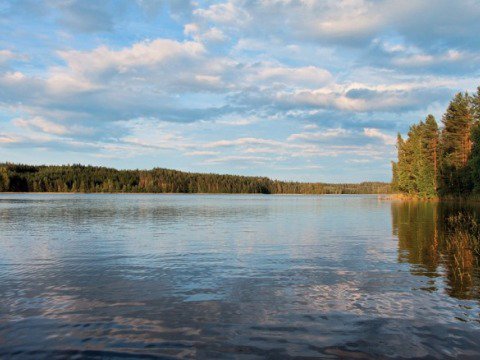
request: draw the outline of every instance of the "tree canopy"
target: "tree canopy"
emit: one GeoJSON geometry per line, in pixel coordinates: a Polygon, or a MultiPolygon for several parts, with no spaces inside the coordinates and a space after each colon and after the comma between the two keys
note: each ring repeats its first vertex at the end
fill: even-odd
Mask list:
{"type": "Polygon", "coordinates": [[[442,119],[443,126],[440,131],[435,118],[429,114],[425,120],[411,126],[406,140],[399,134],[397,139],[398,161],[391,164],[393,173],[392,182],[393,189],[405,194],[425,198],[454,195],[463,196],[480,192],[480,86],[476,94],[472,96],[467,93],[459,93],[451,100],[442,119]]]}
{"type": "Polygon", "coordinates": [[[35,166],[6,163],[0,165],[0,191],[19,192],[79,192],[102,193],[116,192],[135,193],[247,193],[270,194],[357,194],[364,193],[369,194],[386,193],[390,192],[390,184],[379,182],[365,182],[358,184],[338,184],[287,182],[274,180],[264,177],[193,173],[157,168],[150,170],[118,170],[109,168],[78,165],[54,166],[35,166]]]}

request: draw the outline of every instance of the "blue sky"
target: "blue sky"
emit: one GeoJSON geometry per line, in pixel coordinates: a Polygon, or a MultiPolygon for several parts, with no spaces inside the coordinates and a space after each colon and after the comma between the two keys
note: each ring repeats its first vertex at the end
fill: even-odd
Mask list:
{"type": "Polygon", "coordinates": [[[396,156],[394,143],[397,132],[406,133],[409,125],[432,113],[440,120],[450,98],[458,91],[474,91],[480,83],[480,3],[476,0],[400,0],[270,0],[178,1],[146,0],[128,1],[24,0],[0,1],[0,161],[55,164],[79,163],[125,168],[163,167],[191,171],[270,176],[278,179],[308,181],[353,182],[368,180],[390,180],[390,161],[396,156]]]}

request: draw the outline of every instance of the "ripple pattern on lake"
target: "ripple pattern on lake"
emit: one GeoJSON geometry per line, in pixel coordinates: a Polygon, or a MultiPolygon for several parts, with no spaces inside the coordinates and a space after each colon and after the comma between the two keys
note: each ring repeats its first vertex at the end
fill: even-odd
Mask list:
{"type": "Polygon", "coordinates": [[[329,358],[478,358],[480,354],[480,324],[478,294],[478,268],[468,269],[472,281],[459,287],[449,272],[449,264],[438,240],[438,210],[433,203],[423,208],[378,200],[373,196],[170,195],[20,195],[0,194],[0,358],[273,358],[314,357],[329,358]]]}

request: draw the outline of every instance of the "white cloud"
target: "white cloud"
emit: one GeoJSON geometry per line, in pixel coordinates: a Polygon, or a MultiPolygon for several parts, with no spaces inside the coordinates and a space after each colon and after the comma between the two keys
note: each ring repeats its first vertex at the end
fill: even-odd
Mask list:
{"type": "Polygon", "coordinates": [[[374,160],[371,158],[369,159],[351,159],[347,160],[347,163],[362,164],[364,164],[372,162],[374,160]]]}
{"type": "MultiPolygon", "coordinates": [[[[270,157],[255,156],[237,155],[231,155],[229,156],[224,156],[211,158],[203,161],[205,164],[220,163],[236,163],[241,162],[239,163],[260,164],[266,164],[274,160],[270,157]]],[[[282,158],[276,158],[277,161],[282,158]]]]}
{"type": "Polygon", "coordinates": [[[239,26],[248,23],[251,19],[248,11],[237,5],[232,1],[228,1],[223,3],[215,4],[210,5],[207,9],[199,8],[194,11],[194,14],[205,21],[222,24],[230,26],[234,25],[239,26]]]}
{"type": "Polygon", "coordinates": [[[228,38],[223,31],[216,27],[214,27],[203,29],[199,24],[193,23],[189,23],[184,26],[184,34],[193,38],[196,42],[203,43],[213,42],[213,43],[226,41],[228,38]]]}
{"type": "Polygon", "coordinates": [[[80,74],[74,74],[61,68],[57,68],[52,71],[50,75],[45,82],[46,88],[53,93],[61,94],[68,93],[75,93],[86,92],[102,88],[103,86],[100,84],[96,84],[88,79],[84,76],[80,74]]]}
{"type": "Polygon", "coordinates": [[[93,128],[87,127],[77,124],[70,125],[57,123],[46,119],[40,116],[36,116],[28,119],[20,118],[16,118],[11,121],[15,126],[34,131],[36,130],[40,131],[44,133],[55,135],[89,135],[94,134],[96,130],[93,128]]]}
{"type": "Polygon", "coordinates": [[[26,79],[27,77],[23,73],[19,71],[14,71],[16,72],[8,72],[2,75],[1,79],[6,85],[17,83],[22,81],[26,79]]]}
{"type": "Polygon", "coordinates": [[[250,68],[250,74],[247,78],[248,83],[253,84],[259,84],[267,83],[271,86],[276,83],[281,83],[287,87],[298,86],[304,87],[309,85],[313,86],[324,85],[332,80],[332,76],[329,71],[314,66],[298,67],[294,67],[276,66],[272,64],[264,64],[260,68],[257,64],[255,67],[250,68]]]}
{"type": "Polygon", "coordinates": [[[248,145],[254,144],[257,145],[279,145],[283,144],[279,141],[267,139],[247,137],[248,138],[240,138],[232,140],[221,140],[207,143],[203,146],[206,148],[213,148],[224,147],[248,145]]]}
{"type": "Polygon", "coordinates": [[[213,151],[205,151],[197,150],[199,151],[194,151],[186,152],[185,155],[190,156],[208,156],[215,155],[219,154],[219,152],[213,151]]]}
{"type": "Polygon", "coordinates": [[[347,130],[340,128],[334,129],[326,129],[322,131],[314,132],[308,132],[293,134],[289,136],[287,140],[291,141],[296,140],[321,140],[326,139],[337,138],[349,134],[347,130]]]}
{"type": "Polygon", "coordinates": [[[468,0],[462,1],[438,0],[433,7],[431,1],[425,0],[408,1],[396,0],[280,0],[253,1],[237,0],[229,0],[204,6],[199,5],[193,14],[198,22],[222,26],[234,33],[242,33],[252,37],[274,38],[283,37],[283,40],[312,41],[323,43],[359,46],[374,40],[380,32],[397,33],[406,39],[425,46],[433,46],[440,39],[445,43],[453,44],[460,39],[474,42],[480,8],[476,2],[468,0]]]}
{"type": "Polygon", "coordinates": [[[173,60],[177,61],[182,58],[197,58],[205,53],[205,49],[202,44],[195,42],[180,42],[168,39],[155,39],[157,40],[139,42],[120,50],[112,50],[105,46],[101,46],[91,51],[79,51],[75,50],[63,51],[59,51],[59,55],[67,62],[69,68],[76,73],[84,74],[100,73],[109,70],[113,70],[120,73],[126,72],[134,68],[153,66],[161,64],[169,60],[173,60]]]}
{"type": "Polygon", "coordinates": [[[0,65],[4,64],[18,57],[17,56],[15,53],[11,52],[13,51],[3,49],[4,50],[0,50],[0,65]]]}
{"type": "Polygon", "coordinates": [[[58,135],[64,135],[70,132],[65,126],[47,120],[41,117],[37,116],[30,119],[17,118],[11,121],[16,126],[24,128],[34,128],[46,133],[58,135]]]}
{"type": "Polygon", "coordinates": [[[364,131],[364,135],[371,138],[377,138],[384,142],[387,145],[394,145],[396,142],[396,137],[383,133],[379,130],[374,128],[364,128],[363,131],[364,131]]]}
{"type": "Polygon", "coordinates": [[[412,67],[416,67],[429,66],[438,64],[451,63],[455,63],[466,60],[475,61],[475,57],[479,57],[456,50],[451,49],[446,52],[442,54],[437,54],[433,55],[420,53],[398,57],[393,59],[392,62],[394,65],[412,67]]]}
{"type": "MultiPolygon", "coordinates": [[[[10,41],[8,28],[1,44],[10,50],[0,50],[0,109],[7,119],[2,123],[0,141],[5,148],[31,144],[93,152],[99,156],[135,157],[139,154],[169,154],[192,165],[198,156],[215,164],[253,160],[287,167],[298,162],[328,157],[342,157],[340,163],[365,161],[362,157],[385,160],[390,154],[396,131],[404,131],[410,119],[422,116],[432,109],[440,116],[450,95],[459,90],[472,90],[477,86],[480,43],[476,39],[479,28],[480,6],[473,0],[452,1],[438,0],[433,8],[428,0],[405,1],[397,0],[264,0],[224,0],[197,2],[140,3],[150,16],[131,23],[131,15],[111,12],[108,6],[100,6],[101,14],[84,10],[80,15],[71,4],[38,5],[61,11],[63,6],[75,18],[67,24],[46,16],[40,21],[16,15],[2,21],[10,29],[21,28],[23,20],[40,29],[47,23],[53,31],[33,34],[39,46],[25,47],[26,41],[18,34],[10,41]],[[170,11],[171,18],[159,27],[160,13],[165,15],[170,11]],[[90,31],[111,31],[107,34],[92,36],[90,31]],[[72,36],[73,28],[83,32],[82,36],[72,36]],[[183,36],[177,31],[183,27],[183,36]]],[[[133,10],[138,2],[127,5],[133,10]]]]}
{"type": "Polygon", "coordinates": [[[13,143],[17,142],[18,140],[10,136],[2,134],[0,134],[0,143],[6,144],[13,143]]]}
{"type": "Polygon", "coordinates": [[[215,121],[217,124],[229,126],[245,126],[261,122],[262,120],[266,120],[267,119],[263,119],[258,116],[254,115],[248,116],[244,116],[236,114],[228,114],[227,116],[223,116],[219,118],[219,119],[215,121]]]}

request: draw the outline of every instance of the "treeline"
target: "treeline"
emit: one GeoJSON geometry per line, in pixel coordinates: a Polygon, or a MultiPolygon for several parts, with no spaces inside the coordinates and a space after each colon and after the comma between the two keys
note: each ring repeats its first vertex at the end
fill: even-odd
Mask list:
{"type": "Polygon", "coordinates": [[[392,183],[393,189],[407,195],[424,198],[459,196],[465,197],[474,194],[480,194],[480,86],[472,97],[467,93],[458,93],[451,101],[442,119],[443,126],[440,130],[435,118],[429,114],[425,120],[411,126],[406,139],[398,135],[397,143],[398,155],[398,161],[392,163],[393,176],[392,183]]]}
{"type": "Polygon", "coordinates": [[[241,193],[264,194],[377,194],[390,192],[390,184],[378,182],[365,182],[358,184],[343,184],[309,183],[275,181],[265,177],[240,176],[212,174],[191,173],[158,168],[150,170],[118,170],[109,168],[79,165],[59,166],[35,166],[6,163],[0,165],[0,191],[7,192],[70,192],[93,193],[112,193],[116,192],[133,193],[241,193]]]}

